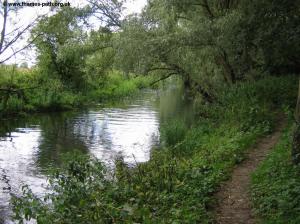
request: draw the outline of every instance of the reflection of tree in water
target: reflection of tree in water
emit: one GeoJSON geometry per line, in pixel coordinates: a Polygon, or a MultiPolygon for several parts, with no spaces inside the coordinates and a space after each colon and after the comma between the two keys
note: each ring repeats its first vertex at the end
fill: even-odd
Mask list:
{"type": "Polygon", "coordinates": [[[76,151],[84,153],[89,153],[89,149],[92,147],[98,147],[102,146],[104,150],[113,153],[112,133],[109,132],[107,125],[107,120],[105,116],[99,118],[99,113],[90,113],[80,114],[80,116],[71,116],[65,113],[61,113],[54,116],[49,116],[45,117],[41,120],[40,127],[42,129],[37,160],[38,166],[43,169],[46,169],[50,166],[59,166],[63,160],[64,154],[76,151]]]}
{"type": "MultiPolygon", "coordinates": [[[[99,113],[99,110],[79,113],[71,112],[32,115],[21,118],[8,120],[1,123],[0,130],[0,140],[10,141],[7,137],[11,136],[13,132],[20,132],[23,127],[25,131],[40,131],[39,145],[34,158],[37,167],[43,170],[61,163],[64,158],[65,153],[70,152],[79,151],[85,153],[89,153],[89,151],[98,156],[105,159],[109,156],[115,156],[118,150],[114,150],[118,148],[121,140],[114,135],[116,130],[120,136],[119,124],[110,123],[110,119],[122,119],[121,123],[130,120],[135,124],[141,113],[149,113],[155,111],[160,113],[160,123],[166,122],[172,118],[177,118],[184,119],[187,123],[191,123],[186,119],[192,117],[190,107],[191,103],[181,98],[180,87],[176,86],[173,89],[165,91],[158,95],[150,91],[140,95],[137,99],[128,100],[118,104],[118,110],[115,107],[104,109],[99,113]]],[[[156,144],[158,136],[151,136],[150,142],[156,144]]],[[[147,119],[148,115],[142,119],[147,119]]],[[[139,128],[141,126],[136,123],[139,128]]]]}
{"type": "Polygon", "coordinates": [[[5,222],[5,217],[7,217],[7,213],[6,215],[7,212],[4,207],[3,209],[0,205],[0,224],[4,224],[5,222]]]}
{"type": "Polygon", "coordinates": [[[172,88],[168,87],[168,89],[163,91],[162,92],[158,97],[159,99],[157,102],[157,107],[159,108],[160,114],[160,123],[164,123],[169,121],[171,119],[183,120],[188,126],[192,124],[194,119],[194,116],[193,103],[190,99],[183,97],[184,93],[183,95],[184,90],[182,85],[178,84],[177,85],[173,85],[172,88]]]}
{"type": "Polygon", "coordinates": [[[84,153],[88,153],[88,148],[85,143],[80,138],[73,130],[76,123],[74,120],[74,115],[67,113],[60,113],[58,114],[53,114],[49,116],[44,116],[40,121],[41,134],[38,153],[37,158],[37,163],[40,168],[45,169],[49,168],[49,166],[57,166],[61,164],[66,153],[77,151],[84,153]]]}
{"type": "Polygon", "coordinates": [[[108,124],[109,122],[109,116],[107,115],[107,111],[103,110],[101,113],[97,112],[95,113],[91,113],[87,114],[79,119],[74,126],[74,133],[79,136],[82,141],[84,141],[87,146],[94,149],[93,151],[97,154],[100,153],[104,153],[105,155],[102,154],[101,156],[109,156],[114,153],[114,149],[113,138],[112,134],[109,130],[108,124]]]}
{"type": "Polygon", "coordinates": [[[112,151],[113,147],[112,135],[111,134],[108,130],[108,122],[107,117],[104,117],[102,125],[99,127],[101,128],[99,132],[99,145],[102,145],[106,151],[107,150],[112,151]]]}
{"type": "Polygon", "coordinates": [[[21,119],[13,119],[1,120],[0,131],[0,137],[3,138],[7,137],[11,137],[11,133],[15,131],[16,129],[17,128],[21,126],[21,127],[25,127],[27,124],[32,122],[27,122],[27,119],[23,118],[19,118],[21,119]]]}
{"type": "Polygon", "coordinates": [[[26,128],[30,129],[31,128],[38,127],[41,131],[41,135],[39,141],[39,149],[37,152],[35,160],[36,160],[37,166],[43,170],[49,168],[49,166],[57,165],[61,164],[64,154],[68,152],[77,151],[87,153],[88,149],[84,141],[83,141],[73,131],[75,123],[74,118],[79,114],[71,112],[65,112],[63,113],[39,114],[22,117],[17,118],[19,119],[8,119],[1,123],[0,130],[0,140],[6,141],[13,138],[12,133],[15,132],[21,132],[20,128],[22,129],[26,128]]]}
{"type": "Polygon", "coordinates": [[[2,184],[0,185],[2,189],[1,190],[10,192],[11,188],[12,188],[10,182],[9,176],[7,174],[7,170],[3,169],[2,167],[1,169],[0,180],[2,184]]]}
{"type": "Polygon", "coordinates": [[[86,144],[90,146],[97,145],[107,144],[109,149],[111,149],[111,137],[108,132],[107,134],[106,132],[107,128],[107,117],[104,115],[103,117],[97,118],[97,115],[99,116],[99,114],[95,115],[97,114],[90,113],[92,114],[86,114],[84,117],[80,117],[80,121],[79,119],[74,126],[74,133],[76,133],[86,144]],[[106,140],[108,141],[104,141],[104,139],[106,140]]]}

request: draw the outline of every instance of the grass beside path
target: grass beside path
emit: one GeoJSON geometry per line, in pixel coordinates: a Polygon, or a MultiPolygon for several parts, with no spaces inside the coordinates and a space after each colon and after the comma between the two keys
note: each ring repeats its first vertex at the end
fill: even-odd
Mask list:
{"type": "Polygon", "coordinates": [[[291,124],[292,119],[290,119],[290,125],[285,130],[279,143],[275,147],[271,154],[268,157],[254,173],[252,179],[252,198],[255,208],[256,213],[261,217],[261,223],[266,224],[296,224],[300,223],[300,168],[292,164],[290,150],[291,152],[291,137],[293,128],[291,124]]]}

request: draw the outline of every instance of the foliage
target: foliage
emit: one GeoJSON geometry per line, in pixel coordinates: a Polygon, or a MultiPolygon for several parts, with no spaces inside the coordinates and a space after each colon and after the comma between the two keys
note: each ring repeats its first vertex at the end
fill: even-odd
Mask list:
{"type": "MultiPolygon", "coordinates": [[[[18,112],[69,109],[82,104],[110,100],[133,93],[140,88],[175,75],[182,79],[185,87],[201,102],[198,113],[202,118],[189,130],[178,121],[166,125],[162,128],[161,133],[167,147],[154,151],[150,161],[130,170],[119,160],[115,179],[109,180],[105,176],[105,168],[97,162],[88,159],[73,162],[59,174],[52,176],[51,181],[55,194],[46,195],[46,203],[36,198],[28,189],[24,188],[24,199],[15,200],[16,220],[35,218],[42,223],[68,223],[77,222],[128,223],[137,222],[152,223],[206,223],[210,221],[208,209],[211,201],[211,194],[226,177],[234,164],[242,161],[245,148],[254,143],[257,137],[272,131],[276,109],[283,105],[288,106],[294,97],[295,77],[286,75],[300,72],[299,62],[300,48],[299,1],[277,0],[230,0],[224,1],[210,0],[150,0],[141,14],[122,17],[123,1],[109,0],[88,0],[88,6],[81,8],[63,7],[50,16],[44,16],[31,32],[38,55],[37,68],[31,69],[0,66],[0,115],[18,112]],[[98,20],[100,25],[95,30],[88,21],[92,16],[98,20]],[[152,80],[152,76],[141,76],[150,74],[157,77],[156,81],[152,80]],[[287,77],[270,77],[282,75],[287,77]]],[[[269,211],[269,197],[265,197],[266,205],[262,210],[269,211]]],[[[293,213],[292,205],[299,206],[294,201],[286,207],[293,213]]],[[[288,211],[284,209],[278,219],[285,216],[288,211]]],[[[288,198],[294,193],[286,192],[288,198]]]]}
{"type": "Polygon", "coordinates": [[[191,0],[151,0],[141,15],[129,17],[124,21],[123,31],[120,35],[117,56],[117,63],[122,70],[141,73],[157,73],[163,78],[167,78],[172,75],[177,75],[185,81],[186,87],[201,95],[204,100],[210,102],[215,99],[214,92],[224,85],[247,80],[255,80],[263,77],[268,73],[273,75],[299,72],[299,54],[300,50],[298,46],[299,38],[299,5],[297,1],[274,1],[268,0],[242,1],[230,0],[226,1],[206,0],[197,1],[191,0]]]}
{"type": "MultiPolygon", "coordinates": [[[[153,150],[150,161],[146,163],[137,164],[135,168],[129,168],[120,158],[116,163],[115,175],[105,173],[105,168],[96,161],[88,159],[72,161],[66,168],[50,178],[54,192],[45,197],[46,202],[35,197],[30,191],[26,190],[22,198],[13,201],[16,220],[35,218],[41,223],[165,223],[210,223],[213,218],[209,209],[213,202],[212,193],[216,191],[221,181],[227,178],[234,165],[243,160],[245,150],[256,141],[258,137],[271,131],[275,118],[274,109],[286,105],[290,105],[290,99],[295,93],[295,77],[291,76],[286,78],[277,78],[267,79],[254,83],[249,82],[220,92],[218,97],[223,101],[203,108],[201,114],[205,112],[213,116],[202,118],[187,131],[183,139],[174,146],[153,150]],[[277,88],[273,86],[274,82],[282,84],[277,88]],[[281,96],[278,100],[277,93],[281,96]],[[250,110],[251,115],[248,119],[250,110]]],[[[178,125],[170,126],[178,130],[178,125]]],[[[177,135],[177,131],[171,131],[170,133],[177,135]]]]}
{"type": "MultiPolygon", "coordinates": [[[[125,77],[133,78],[130,74],[141,75],[150,74],[157,77],[158,81],[176,75],[184,81],[185,88],[206,102],[218,101],[217,94],[225,85],[230,85],[237,82],[260,79],[275,72],[294,73],[299,71],[299,48],[297,44],[299,40],[299,24],[298,20],[299,4],[287,1],[255,0],[254,2],[230,0],[229,1],[201,0],[199,4],[193,0],[151,0],[140,15],[122,16],[123,1],[110,0],[106,1],[99,1],[89,0],[87,6],[82,8],[65,7],[58,10],[50,16],[44,16],[32,30],[32,35],[38,55],[38,69],[44,85],[54,80],[55,86],[59,84],[58,92],[68,92],[67,96],[59,96],[62,100],[77,101],[90,95],[94,97],[104,94],[108,98],[113,95],[119,96],[134,89],[136,81],[126,82],[117,90],[113,83],[109,87],[109,75],[117,70],[123,72],[125,77]],[[97,19],[99,23],[98,27],[91,26],[89,18],[97,19]],[[70,99],[73,92],[81,92],[79,99],[70,99]],[[281,34],[274,39],[276,33],[281,34]]],[[[56,109],[56,104],[50,101],[60,101],[50,96],[44,108],[51,104],[56,109]]],[[[20,109],[19,100],[13,100],[16,110],[20,109]]]]}
{"type": "Polygon", "coordinates": [[[102,77],[94,78],[93,85],[89,85],[89,88],[85,91],[76,91],[76,92],[64,87],[63,83],[59,79],[52,77],[45,77],[39,68],[31,69],[18,68],[11,66],[0,66],[0,87],[3,91],[0,90],[0,116],[10,115],[18,113],[33,111],[39,112],[44,111],[55,111],[72,109],[83,105],[117,99],[127,96],[134,93],[139,89],[148,86],[152,79],[151,77],[126,78],[121,72],[113,71],[108,73],[105,82],[104,82],[102,77]]]}
{"type": "Polygon", "coordinates": [[[187,130],[187,128],[185,124],[182,120],[174,120],[170,122],[169,122],[161,127],[160,134],[161,132],[161,139],[165,142],[167,146],[175,146],[175,145],[183,140],[186,134],[187,130]]]}
{"type": "Polygon", "coordinates": [[[67,167],[61,172],[55,172],[52,179],[50,179],[50,183],[54,192],[46,196],[44,202],[34,196],[28,187],[23,187],[23,193],[28,196],[22,200],[18,200],[18,198],[14,198],[15,210],[18,211],[15,215],[16,218],[20,218],[23,213],[25,214],[24,219],[29,220],[30,216],[36,218],[39,223],[94,223],[98,220],[102,220],[105,224],[110,218],[110,214],[115,210],[110,203],[108,195],[100,193],[103,191],[106,192],[111,190],[111,193],[114,193],[113,188],[114,190],[113,184],[104,178],[106,171],[101,163],[96,161],[91,161],[87,158],[75,154],[75,160],[69,163],[67,167]],[[41,206],[45,202],[51,202],[51,208],[49,208],[45,205],[41,206]],[[52,212],[47,212],[48,208],[52,210],[52,212]],[[27,205],[31,206],[23,210],[27,205]]]}
{"type": "Polygon", "coordinates": [[[85,55],[87,50],[83,43],[83,42],[87,37],[82,28],[80,21],[88,15],[89,11],[86,9],[80,9],[65,7],[62,10],[50,17],[44,17],[34,29],[32,34],[38,36],[35,42],[35,45],[38,51],[38,66],[45,77],[56,78],[60,79],[62,83],[72,88],[82,88],[84,85],[84,74],[82,71],[81,67],[84,63],[85,55]]]}

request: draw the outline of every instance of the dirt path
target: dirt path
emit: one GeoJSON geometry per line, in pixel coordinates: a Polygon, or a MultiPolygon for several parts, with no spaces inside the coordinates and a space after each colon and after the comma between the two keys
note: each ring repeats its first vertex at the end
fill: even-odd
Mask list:
{"type": "Polygon", "coordinates": [[[246,159],[234,169],[231,179],[226,182],[221,186],[220,191],[216,195],[218,205],[216,209],[216,223],[221,224],[253,224],[257,222],[252,212],[251,204],[249,194],[250,183],[251,173],[256,169],[260,162],[264,160],[268,154],[277,143],[281,135],[285,123],[285,119],[282,119],[278,122],[276,130],[270,135],[259,139],[255,146],[249,149],[246,159]]]}

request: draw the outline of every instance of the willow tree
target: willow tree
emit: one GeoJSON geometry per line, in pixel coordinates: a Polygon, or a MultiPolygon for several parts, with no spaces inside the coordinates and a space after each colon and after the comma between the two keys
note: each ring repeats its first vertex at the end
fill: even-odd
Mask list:
{"type": "Polygon", "coordinates": [[[32,34],[38,36],[34,43],[36,47],[38,56],[38,65],[44,76],[58,79],[68,86],[71,87],[78,88],[83,82],[83,73],[80,66],[83,64],[84,58],[83,59],[84,49],[82,44],[87,36],[82,27],[82,22],[89,12],[88,9],[80,9],[68,7],[64,7],[53,15],[42,19],[37,26],[33,29],[32,34]]]}
{"type": "Polygon", "coordinates": [[[124,69],[130,69],[134,72],[139,73],[153,73],[160,74],[161,78],[159,80],[167,78],[173,75],[179,75],[184,80],[186,87],[195,90],[201,94],[206,100],[213,101],[214,89],[225,84],[230,85],[247,78],[247,74],[250,74],[257,63],[255,59],[256,55],[255,48],[248,40],[247,24],[243,19],[243,11],[241,7],[241,1],[231,0],[227,1],[187,0],[150,0],[141,16],[133,18],[128,18],[120,35],[120,61],[124,69]]]}
{"type": "MultiPolygon", "coordinates": [[[[191,89],[201,94],[204,99],[211,102],[214,98],[209,86],[203,79],[207,78],[198,74],[202,72],[197,68],[203,68],[203,58],[202,52],[198,51],[199,48],[194,48],[193,38],[195,34],[176,17],[176,11],[166,5],[164,1],[150,1],[148,5],[141,16],[127,18],[124,22],[120,36],[118,46],[118,64],[121,69],[139,74],[154,74],[158,75],[158,81],[168,78],[175,75],[183,79],[186,89],[191,89]]],[[[211,77],[216,76],[213,74],[219,72],[214,68],[208,67],[209,72],[211,77]]],[[[206,48],[208,53],[209,38],[206,38],[206,44],[201,49],[206,48]]],[[[208,56],[204,59],[209,63],[208,56]]],[[[204,31],[207,26],[203,26],[204,31]]]]}
{"type": "Polygon", "coordinates": [[[103,26],[114,30],[118,30],[121,28],[122,24],[123,8],[124,4],[124,0],[87,0],[91,8],[93,17],[94,17],[100,22],[102,27],[103,26]]]}

